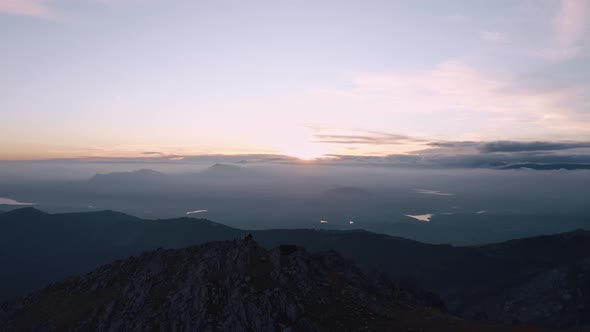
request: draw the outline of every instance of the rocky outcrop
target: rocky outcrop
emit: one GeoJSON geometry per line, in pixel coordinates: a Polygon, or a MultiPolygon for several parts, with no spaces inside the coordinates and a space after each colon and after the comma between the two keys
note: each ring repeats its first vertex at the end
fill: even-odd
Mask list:
{"type": "MultiPolygon", "coordinates": [[[[47,214],[33,208],[23,208],[0,214],[0,302],[22,295],[69,275],[85,273],[111,261],[160,247],[179,248],[206,242],[239,238],[250,232],[264,248],[274,248],[283,243],[293,243],[304,247],[311,252],[321,251],[318,257],[334,254],[324,253],[332,249],[345,257],[349,257],[364,271],[375,269],[386,273],[396,280],[408,280],[402,285],[394,285],[424,302],[435,303],[430,295],[410,286],[412,282],[439,295],[444,301],[451,314],[467,319],[510,324],[516,322],[554,327],[585,328],[590,326],[590,276],[588,262],[590,255],[590,232],[582,230],[559,234],[520,239],[480,246],[458,247],[447,245],[435,245],[358,230],[342,231],[292,229],[247,231],[236,229],[202,219],[182,218],[163,220],[146,220],[111,211],[100,211],[89,213],[47,214]]],[[[299,253],[302,249],[286,246],[282,251],[299,253]]],[[[199,254],[187,260],[200,265],[199,254]]],[[[16,322],[13,309],[11,305],[11,321],[16,322]]],[[[151,261],[147,258],[136,264],[140,265],[151,261]]],[[[368,284],[376,283],[373,277],[368,284]]],[[[161,255],[169,250],[159,250],[161,255]]],[[[169,268],[177,268],[167,262],[169,268]]],[[[79,280],[88,280],[87,275],[79,280]]]]}
{"type": "Polygon", "coordinates": [[[104,266],[93,272],[54,284],[39,292],[4,306],[4,329],[19,331],[143,331],[150,330],[173,331],[264,331],[387,330],[400,323],[406,313],[427,312],[438,317],[444,315],[444,309],[436,297],[414,289],[406,289],[382,276],[364,274],[349,261],[332,252],[310,254],[300,247],[285,245],[267,251],[248,236],[245,240],[215,242],[178,250],[158,250],[104,266]]]}

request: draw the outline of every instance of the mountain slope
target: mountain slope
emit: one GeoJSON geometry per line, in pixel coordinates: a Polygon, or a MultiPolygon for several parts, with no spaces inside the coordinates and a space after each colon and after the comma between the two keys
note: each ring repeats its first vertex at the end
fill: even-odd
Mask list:
{"type": "Polygon", "coordinates": [[[144,220],[117,212],[109,211],[57,214],[47,214],[33,208],[23,208],[0,214],[0,296],[0,301],[20,295],[70,275],[87,272],[103,264],[160,247],[178,248],[214,240],[231,239],[243,233],[242,231],[201,219],[189,218],[182,218],[166,220],[144,220]]]}
{"type": "Polygon", "coordinates": [[[250,171],[247,168],[228,164],[223,164],[217,163],[207,168],[203,173],[210,175],[212,174],[223,175],[232,175],[241,174],[241,172],[246,172],[250,171]]]}
{"type": "MultiPolygon", "coordinates": [[[[590,283],[587,265],[590,254],[590,238],[588,231],[582,231],[514,240],[485,246],[458,247],[447,245],[435,245],[359,230],[347,231],[313,230],[308,229],[249,231],[262,246],[270,249],[286,242],[302,246],[311,251],[334,250],[345,257],[350,258],[365,271],[374,269],[387,273],[396,279],[415,283],[441,296],[451,313],[472,318],[486,318],[510,322],[514,320],[542,323],[551,326],[590,326],[590,293],[587,287],[590,283]]],[[[183,218],[164,220],[145,220],[110,211],[66,214],[47,214],[32,208],[12,210],[0,215],[0,301],[25,293],[66,276],[88,272],[97,266],[160,247],[179,248],[211,241],[241,238],[248,232],[201,219],[183,218]]]]}
{"type": "Polygon", "coordinates": [[[590,231],[581,231],[513,240],[496,244],[468,247],[456,247],[448,245],[434,245],[362,231],[273,230],[253,233],[262,244],[272,246],[289,240],[310,250],[334,250],[346,257],[352,258],[358,265],[366,269],[377,269],[387,273],[394,278],[416,282],[421,286],[440,295],[451,312],[468,318],[486,318],[508,322],[519,321],[541,323],[547,326],[590,326],[590,278],[588,263],[590,259],[590,231]]]}
{"type": "Polygon", "coordinates": [[[167,330],[279,331],[374,330],[390,330],[404,326],[400,317],[410,312],[423,314],[426,319],[447,319],[438,301],[427,294],[404,289],[385,278],[365,275],[350,262],[331,252],[311,254],[298,247],[287,245],[268,251],[249,238],[236,241],[214,242],[199,246],[175,250],[159,250],[108,265],[84,276],[72,278],[51,286],[19,302],[4,306],[4,330],[31,331],[35,330],[56,331],[76,330],[93,331],[123,330],[128,331],[167,330]]]}

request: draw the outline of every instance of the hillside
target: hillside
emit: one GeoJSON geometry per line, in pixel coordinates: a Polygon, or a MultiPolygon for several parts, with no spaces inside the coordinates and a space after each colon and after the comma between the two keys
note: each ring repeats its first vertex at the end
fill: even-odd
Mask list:
{"type": "MultiPolygon", "coordinates": [[[[226,331],[423,331],[497,331],[500,326],[469,323],[448,315],[438,299],[433,295],[415,288],[407,288],[381,275],[367,275],[351,263],[332,252],[310,253],[299,247],[287,244],[271,250],[260,247],[249,236],[242,240],[218,242],[176,250],[157,250],[104,266],[90,273],[54,284],[21,300],[3,306],[0,327],[3,331],[107,331],[114,330],[137,331],[155,330],[226,331]]],[[[502,326],[502,330],[518,331],[522,329],[502,326]]]]}
{"type": "Polygon", "coordinates": [[[159,248],[179,248],[207,242],[240,238],[250,232],[263,247],[272,248],[287,243],[301,246],[312,252],[334,250],[343,256],[351,259],[365,271],[376,270],[384,272],[396,279],[419,285],[441,296],[451,313],[464,317],[508,322],[517,321],[538,323],[548,326],[565,326],[574,327],[590,325],[590,277],[588,266],[590,255],[590,237],[587,231],[582,231],[514,240],[490,245],[462,247],[429,244],[360,230],[344,231],[302,229],[251,231],[240,230],[202,219],[184,218],[165,220],[146,220],[111,211],[62,214],[48,214],[32,208],[23,208],[0,214],[0,265],[3,271],[0,275],[0,301],[21,295],[68,276],[88,272],[100,265],[159,248]]]}

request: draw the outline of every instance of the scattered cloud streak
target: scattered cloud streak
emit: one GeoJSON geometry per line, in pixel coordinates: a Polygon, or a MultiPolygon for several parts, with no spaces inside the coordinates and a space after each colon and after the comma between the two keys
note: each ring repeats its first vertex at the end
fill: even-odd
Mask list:
{"type": "MultiPolygon", "coordinates": [[[[419,143],[425,149],[413,151],[407,154],[365,155],[330,154],[328,158],[323,158],[305,162],[304,165],[394,167],[418,169],[423,168],[470,168],[511,169],[523,167],[541,169],[590,169],[590,142],[586,141],[575,142],[553,141],[432,141],[419,143]]],[[[237,164],[246,164],[253,167],[268,165],[300,165],[302,160],[288,156],[269,154],[243,154],[239,155],[189,155],[174,157],[168,155],[160,156],[116,158],[100,157],[40,160],[35,162],[50,164],[67,162],[79,163],[137,164],[144,168],[148,168],[153,164],[162,165],[166,164],[187,167],[194,165],[212,165],[216,163],[237,164]]],[[[417,193],[446,196],[451,194],[428,189],[418,189],[417,193]]],[[[406,136],[409,141],[414,139],[410,136],[406,136]]],[[[388,148],[388,144],[382,146],[388,148]]]]}
{"type": "Polygon", "coordinates": [[[501,141],[496,141],[492,142],[481,143],[480,150],[483,152],[518,152],[541,151],[566,150],[577,148],[590,148],[590,142],[572,142],[568,143],[540,141],[530,142],[501,141]]]}
{"type": "Polygon", "coordinates": [[[495,31],[482,31],[480,34],[481,39],[491,42],[500,42],[504,40],[504,36],[502,33],[495,31]]]}
{"type": "Polygon", "coordinates": [[[53,18],[55,14],[47,5],[47,1],[41,0],[0,0],[0,14],[7,14],[12,15],[27,16],[39,18],[53,18]]]}
{"type": "Polygon", "coordinates": [[[147,152],[142,152],[142,155],[146,155],[150,158],[164,158],[170,161],[179,161],[184,160],[186,156],[173,154],[168,154],[163,152],[153,151],[145,151],[147,152]]]}
{"type": "Polygon", "coordinates": [[[443,18],[447,21],[452,23],[461,24],[468,22],[469,20],[466,16],[459,14],[450,14],[443,18]]]}
{"type": "Polygon", "coordinates": [[[381,145],[400,144],[404,144],[410,141],[414,142],[423,140],[404,135],[375,132],[365,132],[359,135],[343,134],[313,134],[314,139],[313,143],[342,144],[358,144],[381,145]]]}
{"type": "MultiPolygon", "coordinates": [[[[567,133],[571,137],[590,137],[590,120],[586,115],[588,94],[584,88],[588,83],[560,86],[556,84],[540,89],[518,76],[494,74],[460,62],[446,61],[428,70],[407,72],[373,73],[361,73],[354,76],[348,83],[349,87],[341,88],[324,88],[312,90],[312,94],[318,98],[319,102],[334,108],[355,108],[388,115],[415,120],[407,123],[405,132],[419,132],[414,127],[418,127],[423,122],[433,121],[423,116],[440,117],[444,114],[447,119],[457,119],[454,132],[449,126],[440,126],[432,129],[431,134],[440,135],[463,135],[467,137],[469,133],[477,132],[480,137],[493,137],[499,133],[512,138],[547,135],[555,136],[567,133]],[[458,125],[466,119],[471,121],[472,126],[458,125]]],[[[357,143],[370,142],[367,138],[354,137],[350,139],[357,143]]],[[[384,139],[373,139],[382,143],[384,139]]],[[[389,139],[390,144],[396,141],[389,139]]]]}
{"type": "Polygon", "coordinates": [[[578,55],[582,49],[581,41],[588,36],[588,22],[590,19],[590,2],[586,0],[562,0],[560,10],[555,20],[556,44],[554,50],[548,54],[556,58],[567,58],[578,55]]]}
{"type": "Polygon", "coordinates": [[[476,146],[482,143],[471,141],[459,141],[457,142],[429,142],[427,145],[429,146],[445,148],[460,148],[476,146]]]}
{"type": "Polygon", "coordinates": [[[590,148],[590,142],[581,142],[539,141],[512,141],[506,140],[504,141],[476,142],[472,141],[442,142],[430,142],[426,145],[437,148],[458,149],[473,148],[478,151],[484,153],[511,152],[526,152],[549,151],[568,150],[582,148],[590,148]]]}
{"type": "Polygon", "coordinates": [[[162,156],[166,155],[165,153],[152,151],[149,151],[141,153],[145,155],[149,155],[154,156],[152,155],[158,156],[162,156]]]}

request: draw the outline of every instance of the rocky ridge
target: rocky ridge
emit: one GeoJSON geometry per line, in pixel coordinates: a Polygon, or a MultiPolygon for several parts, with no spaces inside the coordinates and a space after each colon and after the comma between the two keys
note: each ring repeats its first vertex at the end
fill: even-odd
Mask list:
{"type": "Polygon", "coordinates": [[[51,285],[41,291],[4,306],[2,317],[5,329],[20,331],[144,331],[149,330],[172,331],[271,331],[386,330],[396,325],[406,312],[427,311],[436,316],[444,315],[444,308],[434,295],[414,289],[406,289],[382,276],[364,274],[349,261],[332,252],[310,254],[300,247],[287,244],[267,251],[249,237],[242,240],[215,242],[183,249],[171,250],[160,249],[104,266],[93,272],[51,285]]]}

